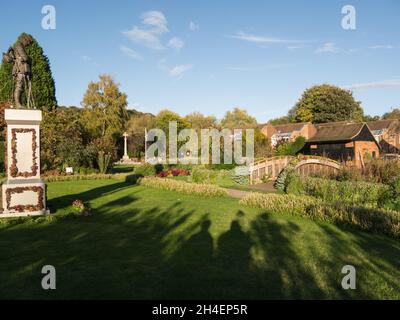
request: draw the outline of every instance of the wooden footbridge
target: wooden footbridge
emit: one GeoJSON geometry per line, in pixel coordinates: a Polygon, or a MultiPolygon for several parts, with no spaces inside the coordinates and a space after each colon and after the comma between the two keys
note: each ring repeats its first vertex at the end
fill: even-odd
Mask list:
{"type": "Polygon", "coordinates": [[[311,175],[321,173],[335,173],[341,169],[341,164],[334,160],[328,158],[315,156],[306,156],[302,155],[297,157],[291,156],[280,156],[262,159],[255,162],[250,166],[250,183],[253,184],[262,182],[264,180],[275,180],[283,169],[290,164],[294,165],[297,172],[302,175],[311,175]]]}

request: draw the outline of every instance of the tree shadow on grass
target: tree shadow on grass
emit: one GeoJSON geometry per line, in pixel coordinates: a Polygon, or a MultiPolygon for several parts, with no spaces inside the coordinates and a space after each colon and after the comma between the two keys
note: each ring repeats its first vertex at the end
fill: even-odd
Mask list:
{"type": "MultiPolygon", "coordinates": [[[[340,289],[337,266],[350,255],[363,256],[370,250],[380,251],[385,249],[385,257],[374,261],[374,266],[388,273],[399,260],[392,255],[399,252],[399,246],[394,242],[385,247],[385,236],[380,240],[364,233],[351,233],[358,247],[350,249],[348,242],[334,227],[318,224],[328,252],[317,256],[318,264],[314,270],[309,267],[313,265],[298,249],[294,242],[301,230],[297,222],[279,220],[266,213],[257,214],[238,211],[227,229],[216,234],[211,232],[214,224],[212,214],[200,208],[189,209],[177,201],[144,209],[135,205],[142,195],[133,188],[129,194],[118,192],[131,187],[123,182],[92,189],[82,193],[62,196],[51,200],[58,209],[69,205],[77,197],[88,202],[112,194],[110,201],[97,208],[94,216],[54,222],[50,224],[19,226],[0,230],[3,244],[0,245],[5,262],[0,265],[0,298],[57,298],[94,299],[114,298],[139,299],[193,299],[197,298],[226,299],[289,299],[367,297],[367,288],[362,287],[352,296],[340,289]],[[46,264],[54,265],[57,270],[57,291],[47,291],[40,289],[41,267],[46,264]],[[324,272],[322,286],[318,272],[324,272]]],[[[313,244],[306,248],[311,253],[313,244]]]]}
{"type": "Polygon", "coordinates": [[[47,205],[51,213],[55,213],[59,210],[64,209],[71,205],[74,200],[80,199],[86,202],[114,193],[133,186],[126,182],[117,182],[119,183],[107,184],[107,185],[91,189],[84,192],[63,195],[55,198],[49,199],[47,205]]]}
{"type": "MultiPolygon", "coordinates": [[[[348,265],[353,265],[356,269],[356,290],[347,290],[348,296],[366,299],[372,299],[376,298],[376,286],[381,286],[379,288],[384,295],[380,294],[382,299],[391,298],[388,293],[397,292],[400,299],[400,283],[399,279],[400,273],[400,242],[382,235],[364,232],[348,226],[342,226],[335,228],[331,225],[325,224],[321,226],[328,237],[326,237],[326,243],[330,246],[330,250],[333,254],[330,260],[325,262],[332,268],[340,271],[343,266],[348,265]],[[348,231],[352,236],[352,246],[347,245],[345,236],[348,231]],[[371,276],[373,275],[375,283],[371,283],[371,276]]],[[[339,279],[345,275],[340,273],[339,279]]]]}

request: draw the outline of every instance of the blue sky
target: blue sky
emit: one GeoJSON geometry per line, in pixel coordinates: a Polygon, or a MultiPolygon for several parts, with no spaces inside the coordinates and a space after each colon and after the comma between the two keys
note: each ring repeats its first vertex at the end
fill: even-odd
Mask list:
{"type": "Polygon", "coordinates": [[[28,32],[38,40],[50,60],[56,84],[57,96],[60,105],[79,105],[89,82],[96,79],[100,73],[111,73],[121,85],[121,89],[128,94],[129,106],[145,112],[155,113],[166,107],[183,115],[196,111],[215,115],[220,119],[227,110],[238,106],[246,109],[261,122],[286,114],[307,87],[321,83],[330,83],[352,89],[356,98],[361,101],[366,114],[378,115],[400,105],[400,0],[368,1],[305,0],[279,1],[245,0],[191,1],[184,0],[76,1],[43,1],[25,0],[1,5],[0,16],[1,25],[0,50],[5,51],[21,32],[28,32]],[[41,26],[42,15],[41,10],[44,5],[53,5],[56,10],[56,30],[44,30],[41,26]],[[356,10],[356,30],[344,30],[341,25],[343,5],[352,4],[356,10]]]}

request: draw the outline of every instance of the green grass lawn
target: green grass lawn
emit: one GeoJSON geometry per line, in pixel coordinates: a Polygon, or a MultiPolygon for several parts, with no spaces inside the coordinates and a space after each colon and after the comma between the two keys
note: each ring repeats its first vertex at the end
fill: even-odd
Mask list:
{"type": "Polygon", "coordinates": [[[115,180],[94,180],[90,181],[58,182],[48,184],[49,207],[58,214],[68,211],[71,202],[77,198],[90,202],[94,215],[90,217],[78,217],[54,221],[30,220],[22,224],[0,226],[0,298],[132,298],[136,299],[155,298],[242,298],[246,299],[289,298],[385,298],[400,299],[400,242],[383,236],[338,227],[288,215],[280,215],[240,206],[237,200],[228,198],[206,199],[131,185],[115,180]],[[41,267],[46,264],[55,265],[57,272],[57,290],[41,290],[41,267]],[[355,265],[357,272],[357,289],[345,291],[341,287],[341,268],[347,264],[355,265]]]}

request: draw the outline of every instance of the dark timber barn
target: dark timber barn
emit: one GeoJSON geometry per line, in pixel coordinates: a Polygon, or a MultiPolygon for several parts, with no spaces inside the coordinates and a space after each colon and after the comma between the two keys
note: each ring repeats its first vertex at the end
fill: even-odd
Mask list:
{"type": "Polygon", "coordinates": [[[307,141],[311,155],[322,156],[330,158],[344,163],[350,166],[363,167],[365,157],[378,158],[380,154],[380,147],[374,136],[367,125],[364,123],[353,123],[340,122],[336,123],[331,123],[316,125],[317,133],[307,141]]]}

